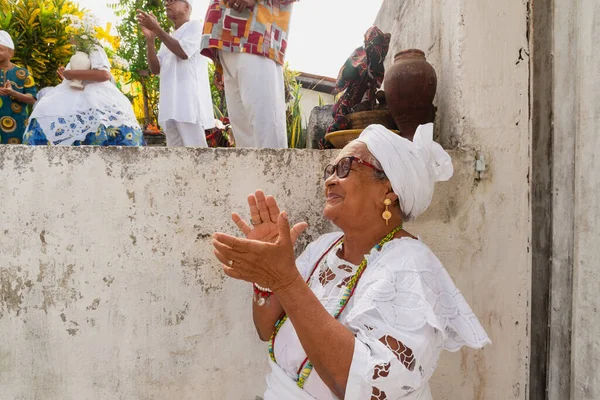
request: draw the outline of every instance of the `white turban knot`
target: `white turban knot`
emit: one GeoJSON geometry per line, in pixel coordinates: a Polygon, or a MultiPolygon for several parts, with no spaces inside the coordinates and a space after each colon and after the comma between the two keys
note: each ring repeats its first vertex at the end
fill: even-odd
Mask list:
{"type": "Polygon", "coordinates": [[[365,143],[369,151],[380,163],[391,184],[394,193],[399,196],[400,207],[409,221],[422,214],[430,205],[433,195],[435,182],[446,181],[452,177],[454,171],[450,155],[437,143],[433,141],[433,123],[417,127],[413,142],[392,132],[380,125],[372,125],[365,129],[357,140],[365,143]]]}
{"type": "Polygon", "coordinates": [[[6,31],[0,30],[0,44],[13,50],[15,49],[15,46],[13,41],[11,37],[6,31]]]}

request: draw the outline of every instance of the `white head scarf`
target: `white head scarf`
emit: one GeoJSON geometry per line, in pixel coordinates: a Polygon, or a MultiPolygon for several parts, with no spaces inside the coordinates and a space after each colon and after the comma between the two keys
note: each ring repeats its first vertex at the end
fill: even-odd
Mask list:
{"type": "Polygon", "coordinates": [[[357,140],[366,144],[369,151],[380,163],[391,184],[394,193],[399,196],[399,202],[402,210],[409,221],[422,214],[430,205],[434,190],[434,184],[439,181],[448,181],[452,176],[454,171],[450,155],[437,143],[433,141],[433,123],[418,126],[412,142],[392,132],[380,125],[372,125],[365,129],[357,140]]]}
{"type": "Polygon", "coordinates": [[[6,31],[0,30],[0,44],[13,50],[15,49],[15,46],[13,41],[10,35],[6,31]]]}

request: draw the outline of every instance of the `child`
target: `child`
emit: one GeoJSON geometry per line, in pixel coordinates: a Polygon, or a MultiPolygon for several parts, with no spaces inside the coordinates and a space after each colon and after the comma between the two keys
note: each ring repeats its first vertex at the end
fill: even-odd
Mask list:
{"type": "Polygon", "coordinates": [[[14,54],[15,45],[12,39],[8,33],[4,31],[0,31],[0,144],[21,144],[23,141],[23,134],[25,129],[28,114],[27,109],[27,105],[31,105],[35,103],[36,90],[34,81],[27,70],[16,66],[10,61],[14,54]]]}
{"type": "Polygon", "coordinates": [[[24,143],[31,145],[48,145],[77,146],[81,145],[118,146],[144,146],[143,134],[136,119],[130,102],[111,81],[110,63],[104,49],[96,45],[89,55],[92,70],[71,70],[69,64],[66,69],[59,70],[64,76],[64,81],[46,94],[37,104],[32,114],[24,136],[24,143]],[[84,80],[84,90],[72,88],[69,82],[74,79],[84,80]]]}

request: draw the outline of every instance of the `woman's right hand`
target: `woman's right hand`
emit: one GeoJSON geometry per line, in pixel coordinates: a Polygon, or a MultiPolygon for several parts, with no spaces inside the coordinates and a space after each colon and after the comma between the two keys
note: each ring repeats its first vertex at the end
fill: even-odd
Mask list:
{"type": "MultiPolygon", "coordinates": [[[[232,219],[247,239],[271,243],[275,243],[279,236],[277,222],[280,212],[279,208],[276,201],[273,196],[266,196],[262,190],[257,190],[255,193],[248,196],[248,203],[250,211],[251,220],[249,225],[236,213],[232,213],[232,219]]],[[[292,242],[294,244],[299,236],[307,229],[308,225],[306,222],[299,222],[290,231],[292,242]]]]}
{"type": "MultiPolygon", "coordinates": [[[[277,223],[280,212],[280,210],[273,196],[265,196],[264,191],[258,190],[255,193],[248,196],[248,202],[251,218],[250,225],[245,222],[237,213],[232,213],[232,219],[247,239],[271,243],[275,243],[279,237],[279,229],[277,223]]],[[[253,320],[258,334],[261,340],[268,341],[272,334],[274,329],[274,325],[284,311],[276,296],[272,294],[269,301],[266,306],[259,306],[255,300],[253,303],[253,320]]],[[[293,245],[301,233],[305,231],[308,226],[307,222],[299,222],[289,231],[293,245]]]]}

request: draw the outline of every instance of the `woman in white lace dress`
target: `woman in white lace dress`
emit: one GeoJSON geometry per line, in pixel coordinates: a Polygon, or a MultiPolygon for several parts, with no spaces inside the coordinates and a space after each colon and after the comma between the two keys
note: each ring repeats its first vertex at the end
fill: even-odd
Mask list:
{"type": "Polygon", "coordinates": [[[144,144],[143,134],[133,111],[131,103],[112,82],[111,67],[107,54],[99,45],[90,52],[91,70],[71,70],[69,66],[59,71],[65,78],[62,83],[47,93],[36,105],[31,115],[22,143],[30,145],[51,145],[72,146],[87,145],[110,146],[140,146],[144,144]],[[73,88],[69,85],[73,79],[84,80],[84,90],[73,88]]]}
{"type": "Polygon", "coordinates": [[[377,125],[367,128],[357,141],[352,142],[343,149],[333,165],[328,165],[324,171],[326,203],[323,215],[343,231],[324,235],[309,245],[299,259],[294,259],[293,243],[308,224],[299,222],[290,230],[286,213],[280,211],[274,199],[259,191],[249,197],[251,227],[235,213],[232,218],[247,238],[242,240],[219,232],[214,235],[213,243],[216,255],[228,276],[254,283],[253,319],[260,338],[269,342],[271,371],[267,378],[265,400],[294,399],[395,399],[432,399],[428,382],[433,374],[442,350],[457,351],[464,345],[479,349],[491,341],[441,263],[423,242],[402,228],[404,222],[416,218],[427,209],[431,201],[435,182],[449,179],[453,173],[451,158],[433,139],[433,125],[420,126],[412,143],[377,125]]]}

